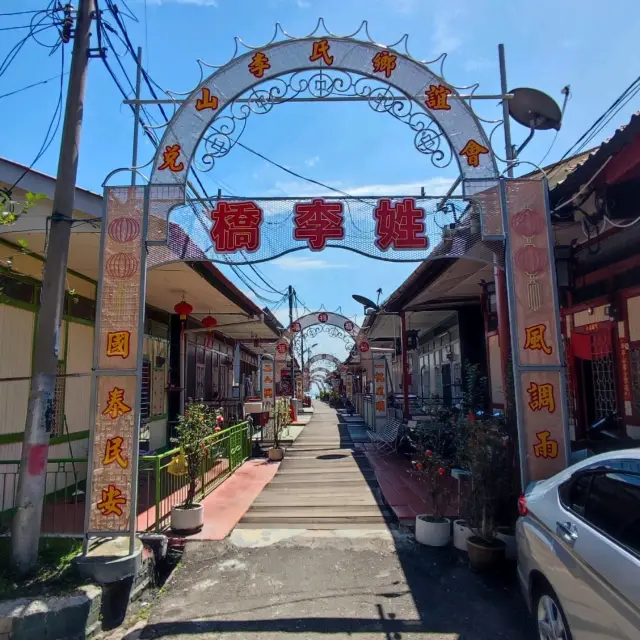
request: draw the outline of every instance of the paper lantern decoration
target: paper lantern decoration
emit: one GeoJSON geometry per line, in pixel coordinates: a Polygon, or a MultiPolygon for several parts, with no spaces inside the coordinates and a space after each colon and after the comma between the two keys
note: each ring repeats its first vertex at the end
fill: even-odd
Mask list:
{"type": "Polygon", "coordinates": [[[526,273],[529,278],[527,287],[528,299],[528,306],[531,311],[537,311],[540,307],[542,303],[542,299],[540,285],[537,280],[538,275],[546,270],[548,263],[547,251],[530,244],[526,244],[517,251],[514,256],[514,261],[518,269],[526,273]]]}
{"type": "Polygon", "coordinates": [[[534,237],[540,234],[544,231],[545,223],[543,216],[539,213],[528,208],[526,208],[514,215],[511,221],[511,226],[514,231],[525,238],[529,242],[534,237]]]}
{"type": "Polygon", "coordinates": [[[217,320],[215,317],[208,315],[202,319],[202,325],[208,329],[211,329],[218,325],[217,320]]]}
{"type": "Polygon", "coordinates": [[[123,280],[131,278],[138,272],[139,262],[135,256],[127,253],[116,253],[108,258],[105,265],[105,271],[111,278],[123,280]]]}
{"type": "Polygon", "coordinates": [[[125,244],[131,242],[137,238],[140,232],[140,225],[138,221],[128,216],[122,216],[111,221],[108,226],[108,236],[115,242],[125,244]]]}
{"type": "Polygon", "coordinates": [[[362,353],[366,353],[370,350],[370,346],[368,342],[364,339],[359,345],[359,351],[362,353]]]}
{"type": "Polygon", "coordinates": [[[183,300],[174,306],[174,310],[176,314],[178,314],[181,320],[186,320],[187,316],[192,313],[193,309],[192,305],[183,300]]]}

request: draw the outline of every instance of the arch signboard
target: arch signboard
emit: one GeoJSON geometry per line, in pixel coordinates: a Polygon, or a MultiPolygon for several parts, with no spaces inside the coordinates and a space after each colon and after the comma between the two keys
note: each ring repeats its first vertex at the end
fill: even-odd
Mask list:
{"type": "MultiPolygon", "coordinates": [[[[506,248],[505,264],[509,293],[514,363],[524,479],[546,478],[567,463],[567,426],[557,301],[554,295],[555,275],[545,183],[525,180],[511,182],[500,179],[489,139],[466,98],[441,76],[406,51],[406,39],[387,47],[371,41],[365,26],[345,38],[321,31],[322,21],[315,32],[301,39],[279,32],[263,47],[251,47],[205,77],[183,101],[165,130],[154,157],[149,185],[106,187],[102,222],[93,369],[88,481],[85,520],[85,537],[128,535],[134,549],[137,459],[142,387],[143,320],[147,268],[181,260],[213,261],[239,265],[260,262],[302,249],[344,248],[379,260],[419,262],[431,257],[464,257],[474,233],[501,253],[506,248]],[[223,198],[208,202],[206,216],[186,201],[188,175],[193,168],[211,169],[232,150],[249,116],[269,113],[277,104],[305,92],[320,101],[333,95],[359,97],[376,111],[389,114],[409,127],[417,150],[439,167],[450,162],[458,165],[463,196],[447,198],[447,207],[440,207],[441,195],[427,196],[281,199],[223,198]],[[462,221],[460,234],[450,243],[441,242],[443,225],[462,221]],[[525,212],[534,209],[540,215],[535,225],[525,212]],[[504,232],[518,234],[512,249],[504,232]]],[[[321,311],[314,317],[314,323],[338,323],[357,342],[360,328],[339,314],[321,311]]],[[[276,371],[298,326],[304,330],[305,316],[284,337],[283,355],[276,351],[276,371]]],[[[358,342],[358,353],[371,358],[367,340],[358,342]]]]}

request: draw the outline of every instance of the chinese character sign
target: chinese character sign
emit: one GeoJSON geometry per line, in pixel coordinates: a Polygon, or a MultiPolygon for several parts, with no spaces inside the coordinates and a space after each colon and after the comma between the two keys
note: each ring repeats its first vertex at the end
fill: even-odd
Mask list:
{"type": "Polygon", "coordinates": [[[138,345],[138,318],[140,306],[140,283],[141,279],[140,260],[142,246],[143,188],[131,188],[108,192],[107,200],[102,268],[103,275],[100,323],[100,334],[99,369],[136,369],[138,345]]]}
{"type": "Polygon", "coordinates": [[[346,377],[346,391],[347,397],[351,400],[353,396],[353,374],[349,373],[348,373],[346,377]]]}
{"type": "Polygon", "coordinates": [[[559,311],[554,273],[554,258],[549,236],[549,219],[544,182],[536,180],[509,180],[504,183],[506,197],[505,226],[509,239],[509,252],[505,259],[509,277],[512,335],[517,338],[517,345],[513,345],[514,365],[519,396],[519,432],[523,454],[522,474],[525,483],[550,477],[566,466],[568,461],[567,440],[566,391],[560,340],[559,311]]]}
{"type": "Polygon", "coordinates": [[[132,457],[134,453],[134,432],[135,422],[134,409],[136,390],[136,375],[127,376],[99,376],[97,384],[97,405],[93,446],[93,454],[94,466],[89,504],[90,514],[89,531],[100,531],[127,532],[131,526],[132,508],[132,457]]]}
{"type": "Polygon", "coordinates": [[[296,377],[296,396],[297,400],[302,401],[303,399],[303,380],[301,376],[296,377]]]}
{"type": "Polygon", "coordinates": [[[261,381],[262,399],[265,402],[273,402],[275,399],[275,368],[273,362],[264,360],[262,364],[262,377],[261,381]]]}
{"type": "Polygon", "coordinates": [[[374,360],[373,372],[374,384],[373,392],[374,398],[375,413],[376,417],[386,417],[387,409],[386,376],[386,362],[384,358],[378,358],[374,360]]]}
{"type": "MultiPolygon", "coordinates": [[[[140,187],[107,189],[105,201],[106,205],[103,219],[101,264],[102,276],[96,338],[98,346],[95,362],[95,380],[94,428],[92,434],[92,465],[87,502],[89,532],[129,533],[134,526],[133,513],[135,498],[133,475],[137,467],[137,427],[136,402],[138,379],[137,367],[139,351],[142,347],[139,336],[139,316],[142,310],[140,299],[145,268],[143,211],[144,203],[144,188],[140,187]]],[[[174,156],[167,155],[167,163],[174,156]]]]}
{"type": "Polygon", "coordinates": [[[564,391],[561,371],[523,371],[521,375],[521,391],[524,419],[523,424],[524,438],[525,462],[527,469],[527,478],[529,482],[546,478],[563,469],[566,465],[565,441],[561,395],[564,391]]]}

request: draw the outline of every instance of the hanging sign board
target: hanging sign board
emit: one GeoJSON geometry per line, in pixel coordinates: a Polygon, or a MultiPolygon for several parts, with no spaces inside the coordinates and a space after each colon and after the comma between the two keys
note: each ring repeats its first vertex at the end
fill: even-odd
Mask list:
{"type": "Polygon", "coordinates": [[[303,399],[303,380],[301,376],[296,377],[296,396],[297,400],[302,401],[303,399]]]}

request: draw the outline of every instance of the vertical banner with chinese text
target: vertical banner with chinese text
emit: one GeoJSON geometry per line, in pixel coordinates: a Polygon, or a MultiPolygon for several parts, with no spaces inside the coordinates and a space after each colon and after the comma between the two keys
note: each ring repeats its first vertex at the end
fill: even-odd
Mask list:
{"type": "Polygon", "coordinates": [[[374,409],[376,421],[376,431],[386,426],[387,410],[386,377],[386,358],[373,358],[373,387],[374,409]]]}
{"type": "Polygon", "coordinates": [[[262,365],[262,377],[261,381],[262,399],[264,403],[273,403],[274,399],[274,377],[275,373],[274,368],[274,363],[269,360],[263,360],[262,365]]]}
{"type": "Polygon", "coordinates": [[[350,402],[352,400],[353,394],[353,374],[349,372],[346,376],[346,394],[350,402]]]}
{"type": "Polygon", "coordinates": [[[298,375],[296,379],[296,396],[297,400],[302,401],[303,399],[303,380],[301,375],[298,375]]]}
{"type": "Polygon", "coordinates": [[[105,193],[105,209],[102,221],[100,267],[102,275],[99,288],[96,330],[97,336],[94,358],[93,404],[94,408],[90,450],[91,464],[86,519],[86,533],[134,534],[135,530],[135,512],[140,404],[140,369],[142,347],[144,290],[146,262],[144,212],[145,187],[108,188],[105,193]]]}
{"type": "Polygon", "coordinates": [[[551,237],[546,182],[538,180],[509,180],[505,182],[506,225],[509,249],[506,261],[514,367],[523,484],[550,477],[567,466],[569,449],[565,378],[563,363],[559,308],[557,293],[554,252],[551,237]]]}

